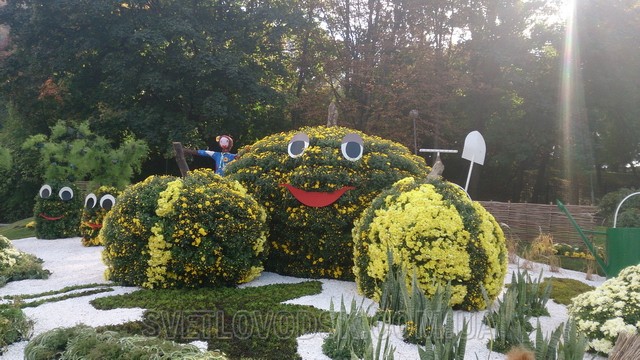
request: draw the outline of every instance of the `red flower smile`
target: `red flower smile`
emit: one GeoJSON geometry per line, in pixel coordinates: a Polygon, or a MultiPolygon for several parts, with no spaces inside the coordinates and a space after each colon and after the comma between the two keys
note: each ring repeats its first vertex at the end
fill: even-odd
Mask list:
{"type": "Polygon", "coordinates": [[[302,190],[295,187],[289,184],[280,184],[280,186],[286,187],[289,191],[298,201],[307,206],[314,207],[324,207],[329,205],[333,203],[339,199],[347,190],[352,190],[356,188],[352,186],[345,186],[339,189],[332,192],[314,192],[302,190]]]}
{"type": "Polygon", "coordinates": [[[63,215],[55,217],[51,217],[44,214],[45,213],[40,213],[39,216],[44,219],[50,221],[54,221],[62,219],[65,216],[63,215]]]}
{"type": "Polygon", "coordinates": [[[101,224],[85,222],[84,225],[88,226],[89,227],[94,230],[96,230],[102,228],[103,225],[101,224]]]}

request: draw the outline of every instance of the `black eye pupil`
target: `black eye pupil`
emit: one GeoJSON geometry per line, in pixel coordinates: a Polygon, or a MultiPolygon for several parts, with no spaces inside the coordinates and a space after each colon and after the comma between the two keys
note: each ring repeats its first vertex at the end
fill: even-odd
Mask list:
{"type": "Polygon", "coordinates": [[[114,203],[109,199],[104,199],[101,204],[102,208],[106,210],[110,210],[113,207],[114,203]]]}
{"type": "Polygon", "coordinates": [[[41,194],[41,197],[47,199],[45,198],[49,198],[51,196],[51,192],[48,190],[43,190],[41,194]]]}
{"type": "Polygon", "coordinates": [[[304,151],[305,147],[305,145],[304,141],[295,141],[290,144],[290,152],[295,155],[299,155],[300,154],[304,151]]]}
{"type": "Polygon", "coordinates": [[[357,158],[360,154],[361,148],[360,144],[359,144],[355,142],[348,142],[346,145],[345,152],[349,158],[357,158]]]}
{"type": "Polygon", "coordinates": [[[86,208],[93,208],[95,205],[95,200],[91,198],[92,199],[88,199],[86,204],[86,208]]]}
{"type": "Polygon", "coordinates": [[[72,197],[72,193],[68,191],[64,191],[60,193],[60,198],[65,201],[70,200],[72,197]]]}

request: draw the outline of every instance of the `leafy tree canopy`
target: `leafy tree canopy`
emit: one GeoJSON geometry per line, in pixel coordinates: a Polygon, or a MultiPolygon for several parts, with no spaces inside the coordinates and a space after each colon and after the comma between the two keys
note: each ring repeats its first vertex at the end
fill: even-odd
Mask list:
{"type": "Polygon", "coordinates": [[[40,154],[40,165],[46,180],[70,181],[89,180],[98,185],[109,185],[122,188],[130,183],[132,176],[140,171],[141,164],[148,152],[148,147],[144,140],[137,140],[131,135],[125,136],[119,147],[115,148],[108,139],[93,133],[89,128],[88,122],[83,122],[74,127],[68,125],[64,121],[60,121],[51,128],[51,134],[48,138],[45,134],[33,135],[24,142],[22,150],[37,150],[40,154]]]}

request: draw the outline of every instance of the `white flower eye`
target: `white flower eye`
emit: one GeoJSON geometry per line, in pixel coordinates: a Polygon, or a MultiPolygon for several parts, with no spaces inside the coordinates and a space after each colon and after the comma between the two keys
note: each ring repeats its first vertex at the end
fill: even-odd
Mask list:
{"type": "Polygon", "coordinates": [[[100,201],[100,205],[103,209],[107,210],[111,210],[111,208],[115,205],[116,201],[114,196],[110,194],[105,194],[107,195],[102,196],[100,201]]]}
{"type": "Polygon", "coordinates": [[[343,156],[348,160],[352,161],[356,161],[360,159],[363,155],[364,148],[363,145],[363,140],[358,134],[352,133],[344,136],[342,140],[341,149],[343,156]]]}
{"type": "Polygon", "coordinates": [[[52,194],[52,189],[50,185],[46,184],[42,186],[39,191],[39,196],[44,199],[48,199],[52,194]]]}
{"type": "Polygon", "coordinates": [[[61,200],[66,201],[67,201],[72,199],[74,195],[73,190],[69,187],[64,187],[60,189],[59,194],[58,194],[61,200]]]}
{"type": "Polygon", "coordinates": [[[309,136],[304,133],[298,133],[291,139],[288,145],[288,153],[291,158],[296,158],[302,155],[309,145],[309,136]]]}
{"type": "Polygon", "coordinates": [[[85,208],[89,209],[94,208],[97,203],[97,198],[95,194],[93,193],[89,193],[85,198],[85,208]]]}

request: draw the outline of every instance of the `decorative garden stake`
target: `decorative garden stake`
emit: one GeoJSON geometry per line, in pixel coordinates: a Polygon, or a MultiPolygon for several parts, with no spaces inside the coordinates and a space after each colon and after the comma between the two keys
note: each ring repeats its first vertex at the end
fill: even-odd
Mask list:
{"type": "Polygon", "coordinates": [[[468,193],[468,186],[470,181],[473,165],[474,163],[478,163],[479,165],[483,165],[485,157],[486,151],[486,145],[484,140],[481,134],[477,131],[472,131],[466,136],[462,156],[462,158],[471,161],[470,166],[464,190],[468,193]]]}
{"type": "Polygon", "coordinates": [[[432,153],[436,153],[436,159],[432,167],[432,171],[428,174],[427,179],[436,179],[440,178],[444,170],[444,165],[440,158],[440,153],[458,153],[458,150],[444,149],[421,149],[418,151],[423,152],[432,153]]]}

